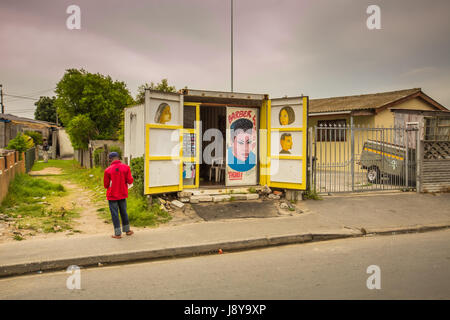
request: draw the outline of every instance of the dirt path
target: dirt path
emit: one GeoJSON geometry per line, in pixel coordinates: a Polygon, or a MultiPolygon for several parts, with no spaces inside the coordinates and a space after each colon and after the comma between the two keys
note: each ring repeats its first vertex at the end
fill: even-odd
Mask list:
{"type": "MultiPolygon", "coordinates": [[[[62,168],[48,167],[38,171],[29,171],[30,175],[50,182],[62,184],[67,191],[65,195],[59,198],[54,198],[48,199],[52,208],[70,210],[74,210],[79,214],[79,218],[74,218],[72,224],[73,230],[68,230],[63,232],[49,233],[45,233],[22,229],[16,229],[14,223],[0,220],[0,243],[18,241],[14,239],[14,232],[19,232],[26,242],[35,239],[45,239],[67,237],[77,237],[85,235],[100,234],[105,234],[106,237],[113,233],[113,227],[109,213],[108,204],[105,197],[104,203],[94,200],[95,192],[86,188],[70,180],[66,179],[62,168]],[[98,210],[105,207],[108,214],[106,221],[100,215],[98,210]]],[[[184,208],[170,211],[172,218],[169,222],[159,225],[159,227],[165,227],[176,226],[182,224],[204,222],[188,204],[184,208]]],[[[135,231],[143,230],[149,228],[143,227],[131,227],[135,231]]]]}
{"type": "Polygon", "coordinates": [[[106,222],[99,216],[99,212],[97,210],[103,207],[100,203],[92,201],[92,191],[83,188],[77,184],[67,181],[63,185],[69,192],[66,201],[70,201],[78,210],[80,214],[79,218],[74,219],[74,229],[81,231],[81,234],[83,234],[113,233],[113,229],[112,224],[106,222]]]}

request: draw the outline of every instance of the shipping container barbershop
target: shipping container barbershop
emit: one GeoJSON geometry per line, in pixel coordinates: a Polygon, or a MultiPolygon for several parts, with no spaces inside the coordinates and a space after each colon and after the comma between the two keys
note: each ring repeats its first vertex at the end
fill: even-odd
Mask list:
{"type": "Polygon", "coordinates": [[[145,162],[145,194],[157,194],[181,191],[217,188],[230,189],[235,188],[268,186],[274,188],[306,190],[306,166],[308,97],[304,96],[272,99],[266,94],[222,92],[185,89],[177,93],[166,93],[158,91],[146,90],[144,104],[126,108],[125,112],[124,159],[130,164],[132,158],[143,157],[145,162]]]}

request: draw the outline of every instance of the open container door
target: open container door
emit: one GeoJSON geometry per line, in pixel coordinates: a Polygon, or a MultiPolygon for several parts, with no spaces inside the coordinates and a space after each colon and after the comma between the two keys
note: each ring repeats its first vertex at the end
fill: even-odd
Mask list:
{"type": "Polygon", "coordinates": [[[200,152],[199,148],[200,142],[200,103],[195,103],[185,102],[183,110],[183,148],[182,152],[183,158],[183,188],[199,188],[199,174],[200,152]]]}
{"type": "Polygon", "coordinates": [[[183,122],[183,95],[175,93],[165,93],[157,91],[146,90],[145,109],[145,118],[146,122],[145,131],[145,174],[144,181],[145,185],[144,194],[155,194],[180,191],[182,190],[183,175],[182,156],[183,122]]]}
{"type": "Polygon", "coordinates": [[[267,169],[267,184],[272,187],[301,190],[306,190],[306,169],[307,161],[306,157],[307,137],[307,121],[308,97],[294,97],[288,98],[272,99],[268,101],[267,108],[267,113],[268,117],[267,122],[267,156],[268,160],[267,169]]]}

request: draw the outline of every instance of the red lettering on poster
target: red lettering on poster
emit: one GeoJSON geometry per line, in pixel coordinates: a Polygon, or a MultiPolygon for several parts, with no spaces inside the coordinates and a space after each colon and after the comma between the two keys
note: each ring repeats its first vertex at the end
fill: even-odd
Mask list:
{"type": "Polygon", "coordinates": [[[229,177],[229,180],[242,180],[243,173],[241,172],[233,172],[229,171],[228,173],[229,177]]]}
{"type": "MultiPolygon", "coordinates": [[[[230,124],[235,120],[241,118],[251,118],[252,120],[252,111],[250,110],[246,111],[236,111],[229,115],[228,118],[229,124],[230,124]]],[[[256,127],[256,117],[257,116],[253,115],[253,122],[256,127]]]]}

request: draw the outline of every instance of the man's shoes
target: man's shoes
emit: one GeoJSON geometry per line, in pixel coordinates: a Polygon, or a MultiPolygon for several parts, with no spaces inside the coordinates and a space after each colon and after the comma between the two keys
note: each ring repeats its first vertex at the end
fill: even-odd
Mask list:
{"type": "Polygon", "coordinates": [[[131,230],[125,233],[127,234],[125,235],[130,236],[134,234],[135,233],[131,230]]]}
{"type": "Polygon", "coordinates": [[[120,239],[123,237],[121,236],[112,235],[111,237],[116,239],[120,239]]]}

